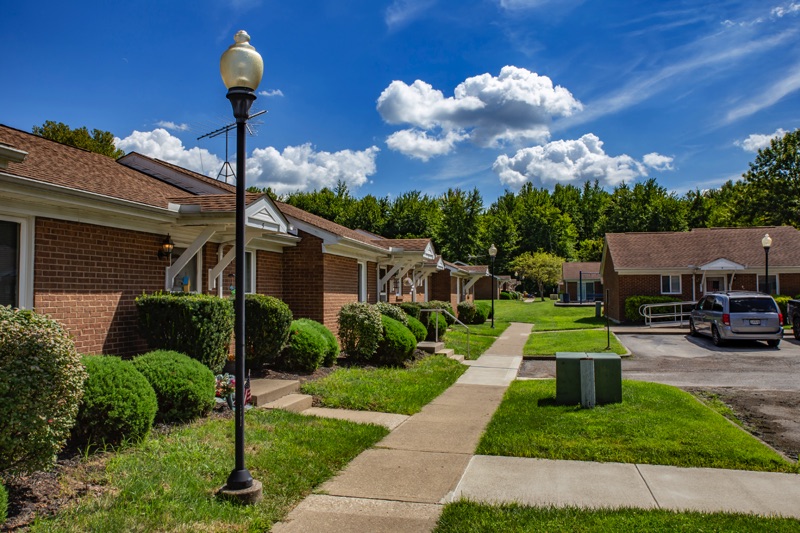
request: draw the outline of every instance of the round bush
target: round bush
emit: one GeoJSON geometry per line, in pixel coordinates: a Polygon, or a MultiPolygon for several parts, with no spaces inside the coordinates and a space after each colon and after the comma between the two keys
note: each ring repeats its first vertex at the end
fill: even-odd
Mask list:
{"type": "Polygon", "coordinates": [[[380,360],[393,365],[401,365],[407,360],[411,359],[416,345],[416,339],[409,329],[400,322],[383,314],[381,318],[383,329],[383,338],[379,344],[377,353],[380,360]]]}
{"type": "Polygon", "coordinates": [[[4,524],[7,518],[8,498],[8,494],[7,490],[4,485],[0,482],[0,525],[4,524]]]}
{"type": "Polygon", "coordinates": [[[258,368],[266,364],[274,364],[281,351],[288,340],[290,328],[293,317],[288,305],[276,298],[257,294],[248,294],[245,299],[246,359],[246,364],[254,368],[258,368]]]}
{"type": "Polygon", "coordinates": [[[344,305],[340,310],[338,318],[339,334],[343,350],[347,356],[356,360],[369,360],[375,353],[382,336],[382,326],[381,315],[375,307],[367,303],[359,302],[344,305]]]}
{"type": "Polygon", "coordinates": [[[457,307],[458,311],[458,316],[460,321],[466,324],[473,324],[477,313],[477,309],[473,302],[469,301],[464,301],[459,303],[457,307]]]}
{"type": "Polygon", "coordinates": [[[104,444],[113,446],[126,441],[140,442],[150,431],[158,408],[156,394],[146,378],[136,369],[132,363],[113,356],[84,356],[82,360],[88,372],[83,400],[80,407],[73,435],[77,444],[104,444]]]}
{"type": "Polygon", "coordinates": [[[438,339],[441,340],[446,332],[447,326],[447,322],[441,313],[423,313],[429,316],[427,326],[426,324],[427,331],[427,335],[426,339],[430,341],[436,340],[437,332],[437,322],[438,324],[438,339]]]}
{"type": "Polygon", "coordinates": [[[419,320],[420,318],[420,314],[421,304],[414,302],[403,302],[396,305],[399,307],[407,314],[419,320]]]}
{"type": "Polygon", "coordinates": [[[407,314],[398,306],[384,302],[379,302],[374,305],[382,315],[387,316],[396,320],[407,326],[407,314]]]}
{"type": "Polygon", "coordinates": [[[408,316],[408,323],[407,327],[412,333],[417,341],[418,342],[424,341],[426,338],[428,333],[426,328],[422,322],[411,316],[408,316]]]}
{"type": "MultiPolygon", "coordinates": [[[[453,309],[450,302],[436,300],[432,300],[421,304],[423,308],[434,309],[443,309],[449,313],[450,315],[454,315],[453,309]]],[[[448,325],[452,325],[454,322],[454,318],[450,316],[442,314],[448,325]]],[[[430,327],[427,328],[430,330],[430,327]]]]}
{"type": "Polygon", "coordinates": [[[132,360],[134,367],[145,377],[152,387],[156,395],[158,407],[156,420],[168,423],[189,421],[208,414],[214,406],[214,400],[216,383],[215,376],[208,367],[186,355],[173,351],[160,350],[147,353],[132,360]]]}
{"type": "Polygon", "coordinates": [[[57,454],[63,446],[74,424],[83,391],[86,374],[79,355],[65,330],[52,319],[28,310],[16,310],[9,307],[0,307],[0,405],[4,406],[0,418],[0,477],[24,474],[51,467],[57,454]]]}
{"type": "Polygon", "coordinates": [[[306,319],[300,319],[292,322],[290,328],[289,341],[282,352],[278,362],[279,365],[288,369],[311,373],[319,367],[329,349],[328,341],[318,330],[313,321],[306,319]]]}
{"type": "Polygon", "coordinates": [[[336,336],[326,327],[321,323],[308,319],[304,319],[309,326],[315,328],[323,337],[326,341],[328,347],[322,361],[322,366],[331,367],[336,363],[340,352],[340,348],[336,336]]]}
{"type": "Polygon", "coordinates": [[[473,324],[481,324],[485,323],[491,314],[491,303],[484,301],[476,301],[475,303],[476,313],[474,319],[473,324]]]}

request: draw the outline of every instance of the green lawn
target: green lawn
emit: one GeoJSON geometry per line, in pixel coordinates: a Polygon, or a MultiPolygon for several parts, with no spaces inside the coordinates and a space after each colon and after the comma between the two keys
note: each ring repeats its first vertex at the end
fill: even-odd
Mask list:
{"type": "MultiPolygon", "coordinates": [[[[469,339],[469,359],[474,360],[484,353],[494,342],[509,326],[511,322],[504,322],[496,321],[493,329],[490,320],[484,324],[468,326],[470,330],[469,339]]],[[[448,330],[444,339],[445,347],[455,350],[455,353],[467,356],[467,333],[462,327],[457,326],[448,330]]]]}
{"type": "Polygon", "coordinates": [[[755,438],[731,424],[722,416],[679,389],[659,384],[623,380],[623,402],[584,410],[577,406],[555,406],[555,380],[513,382],[481,439],[477,454],[609,462],[635,463],[766,471],[798,472],[798,464],[789,462],[755,438]]]}
{"type": "Polygon", "coordinates": [[[497,533],[550,532],[554,533],[630,531],[665,532],[700,532],[739,531],[773,533],[800,531],[800,521],[789,518],[763,517],[743,514],[685,512],[681,513],[665,510],[620,509],[588,510],[572,508],[547,508],[527,507],[516,504],[493,506],[466,501],[459,501],[445,506],[434,533],[497,533]]]}
{"type": "Polygon", "coordinates": [[[534,323],[534,331],[568,330],[581,329],[590,329],[605,326],[605,318],[595,318],[595,307],[556,307],[553,300],[537,301],[527,303],[517,300],[495,300],[496,322],[513,322],[534,323]]]}
{"type": "Polygon", "coordinates": [[[53,518],[38,520],[29,531],[95,531],[102,532],[159,531],[266,531],[313,489],[332,476],[365,449],[369,448],[389,432],[384,427],[303,416],[288,412],[254,409],[246,412],[246,466],[255,478],[263,483],[263,502],[250,506],[240,506],[220,500],[214,494],[224,483],[234,465],[234,425],[232,419],[206,419],[151,438],[140,445],[110,455],[102,472],[94,474],[90,483],[104,486],[98,491],[90,489],[89,494],[53,518]]]}
{"type": "Polygon", "coordinates": [[[584,352],[599,353],[606,352],[620,354],[624,354],[628,352],[621,344],[612,333],[610,337],[611,350],[606,350],[608,339],[606,330],[584,330],[580,331],[565,331],[534,333],[530,334],[522,353],[527,356],[546,355],[554,355],[558,352],[584,352]]]}
{"type": "Polygon", "coordinates": [[[304,393],[316,396],[326,407],[373,411],[411,415],[420,411],[422,407],[447,389],[467,368],[456,361],[443,356],[431,356],[417,361],[409,368],[340,368],[325,378],[305,383],[301,389],[304,393]]]}

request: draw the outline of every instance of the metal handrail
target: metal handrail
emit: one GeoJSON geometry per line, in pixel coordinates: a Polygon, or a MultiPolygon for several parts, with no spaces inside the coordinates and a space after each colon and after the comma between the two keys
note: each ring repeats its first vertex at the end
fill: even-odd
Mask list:
{"type": "MultiPolygon", "coordinates": [[[[462,322],[456,317],[445,309],[440,308],[436,309],[430,308],[422,308],[419,312],[440,312],[445,314],[451,317],[454,321],[456,323],[464,327],[467,333],[467,359],[470,359],[470,331],[467,325],[462,322]]],[[[435,342],[438,342],[438,320],[436,320],[435,329],[435,342]]]]}
{"type": "MultiPolygon", "coordinates": [[[[684,306],[688,305],[694,307],[695,301],[686,301],[682,302],[670,302],[643,304],[639,307],[639,314],[644,317],[646,326],[653,327],[653,319],[672,318],[672,322],[678,322],[682,327],[684,324],[684,318],[690,316],[692,310],[685,311],[684,306]],[[651,312],[655,308],[672,308],[671,311],[656,313],[651,312]]],[[[660,324],[656,321],[656,325],[660,324]]]]}

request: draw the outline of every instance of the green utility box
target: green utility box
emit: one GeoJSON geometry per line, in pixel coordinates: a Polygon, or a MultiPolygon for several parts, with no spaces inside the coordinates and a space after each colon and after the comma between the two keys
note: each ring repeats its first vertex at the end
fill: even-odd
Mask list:
{"type": "Polygon", "coordinates": [[[581,403],[581,383],[580,360],[588,358],[592,359],[594,363],[594,384],[596,404],[599,405],[622,402],[621,372],[621,357],[615,354],[572,352],[557,352],[556,357],[556,403],[560,405],[575,405],[581,403]]]}

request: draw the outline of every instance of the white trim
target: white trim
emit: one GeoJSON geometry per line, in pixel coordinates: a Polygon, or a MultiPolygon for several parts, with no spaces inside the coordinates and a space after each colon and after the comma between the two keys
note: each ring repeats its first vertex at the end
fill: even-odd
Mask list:
{"type": "Polygon", "coordinates": [[[357,261],[357,272],[359,292],[358,297],[358,302],[368,302],[367,279],[367,266],[366,261],[357,261]]]}
{"type": "Polygon", "coordinates": [[[678,294],[682,294],[682,276],[679,274],[662,274],[660,277],[660,288],[661,294],[671,295],[678,294]],[[664,276],[669,278],[670,290],[666,292],[663,289],[663,280],[664,276]],[[678,287],[676,291],[672,285],[672,278],[675,277],[678,279],[678,287]]]}
{"type": "Polygon", "coordinates": [[[21,217],[11,216],[0,213],[0,220],[13,223],[19,224],[18,257],[17,271],[18,281],[18,307],[22,309],[33,309],[34,305],[34,293],[33,289],[34,273],[34,259],[35,245],[34,241],[35,217],[21,217]]]}
{"type": "Polygon", "coordinates": [[[257,262],[256,259],[257,255],[256,250],[251,250],[245,249],[245,256],[246,268],[248,263],[250,267],[250,284],[251,290],[249,291],[245,290],[245,294],[254,294],[257,292],[256,281],[257,277],[256,272],[256,266],[257,262]],[[247,254],[250,254],[250,258],[248,262],[247,254]]]}

